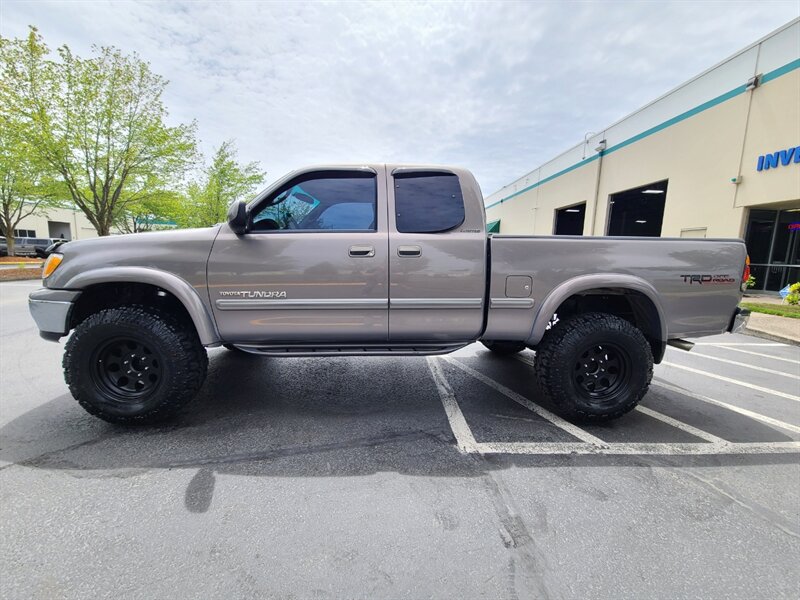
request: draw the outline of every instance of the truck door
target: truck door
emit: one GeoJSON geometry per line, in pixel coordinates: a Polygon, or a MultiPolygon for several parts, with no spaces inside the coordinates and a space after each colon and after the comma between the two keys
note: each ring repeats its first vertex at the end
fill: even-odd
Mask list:
{"type": "Polygon", "coordinates": [[[471,174],[437,169],[395,168],[389,178],[389,272],[390,284],[389,335],[392,342],[432,341],[455,342],[476,339],[482,331],[486,274],[486,249],[487,243],[481,197],[471,174]],[[462,185],[460,177],[467,178],[472,185],[462,185]]]}
{"type": "Polygon", "coordinates": [[[349,343],[386,341],[388,336],[387,213],[385,169],[363,168],[309,171],[296,175],[252,203],[248,211],[248,232],[237,236],[224,224],[214,244],[208,264],[209,296],[220,333],[226,341],[246,343],[349,343]]]}

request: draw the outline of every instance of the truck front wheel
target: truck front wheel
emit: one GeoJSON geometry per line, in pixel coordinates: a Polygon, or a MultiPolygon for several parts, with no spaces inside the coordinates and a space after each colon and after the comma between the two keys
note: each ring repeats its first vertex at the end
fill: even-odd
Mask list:
{"type": "Polygon", "coordinates": [[[207,368],[207,355],[194,329],[168,312],[157,308],[137,305],[127,305],[98,311],[77,326],[66,345],[63,363],[65,379],[73,396],[87,412],[109,422],[125,424],[154,422],[172,415],[193,398],[203,383],[207,368]]]}
{"type": "Polygon", "coordinates": [[[567,319],[548,331],[536,350],[535,368],[538,384],[550,401],[568,418],[599,421],[616,418],[634,409],[647,391],[652,377],[653,361],[651,347],[639,329],[622,318],[603,313],[587,313],[567,319]]]}

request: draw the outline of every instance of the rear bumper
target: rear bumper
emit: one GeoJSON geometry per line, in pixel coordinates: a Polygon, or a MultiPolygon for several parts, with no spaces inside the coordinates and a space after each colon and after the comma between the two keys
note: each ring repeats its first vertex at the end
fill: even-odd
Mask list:
{"type": "Polygon", "coordinates": [[[738,333],[745,329],[748,320],[751,313],[750,310],[737,307],[732,317],[727,331],[731,333],[738,333]]]}
{"type": "Polygon", "coordinates": [[[69,318],[76,299],[80,295],[80,291],[56,290],[41,289],[33,292],[29,295],[29,310],[40,332],[41,337],[50,341],[57,341],[61,337],[67,334],[69,330],[69,318]]]}

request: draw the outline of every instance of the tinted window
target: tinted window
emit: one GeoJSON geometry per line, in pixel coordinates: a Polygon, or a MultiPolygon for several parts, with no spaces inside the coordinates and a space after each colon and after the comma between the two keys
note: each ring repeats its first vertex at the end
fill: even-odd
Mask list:
{"type": "Polygon", "coordinates": [[[327,229],[366,230],[374,229],[373,222],[375,219],[374,205],[366,203],[349,202],[332,205],[322,212],[316,221],[316,229],[327,229]]]}
{"type": "Polygon", "coordinates": [[[290,230],[362,230],[376,230],[376,177],[370,174],[330,173],[331,174],[305,176],[293,182],[274,196],[269,205],[259,211],[252,219],[251,231],[290,230]]]}
{"type": "Polygon", "coordinates": [[[462,224],[465,216],[463,199],[458,177],[452,174],[430,173],[416,173],[395,175],[395,206],[397,231],[404,233],[432,233],[450,230],[462,224]]]}

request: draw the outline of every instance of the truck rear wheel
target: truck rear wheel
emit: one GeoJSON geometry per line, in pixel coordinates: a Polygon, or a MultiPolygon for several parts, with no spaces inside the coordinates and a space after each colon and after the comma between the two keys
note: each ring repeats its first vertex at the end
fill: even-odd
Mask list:
{"type": "Polygon", "coordinates": [[[63,360],[65,379],[73,396],[87,412],[109,422],[122,424],[147,423],[163,419],[173,414],[194,397],[204,381],[208,364],[206,352],[192,328],[171,314],[156,308],[137,305],[128,305],[98,311],[78,325],[67,343],[63,360]]]}
{"type": "Polygon", "coordinates": [[[634,409],[647,391],[652,377],[653,359],[649,343],[636,327],[622,318],[603,313],[587,313],[564,320],[546,333],[542,341],[536,348],[535,372],[540,388],[554,405],[568,418],[599,421],[616,418],[634,409]]]}
{"type": "Polygon", "coordinates": [[[520,352],[526,349],[526,345],[520,342],[500,341],[482,341],[481,343],[492,352],[499,355],[512,355],[520,352]]]}

